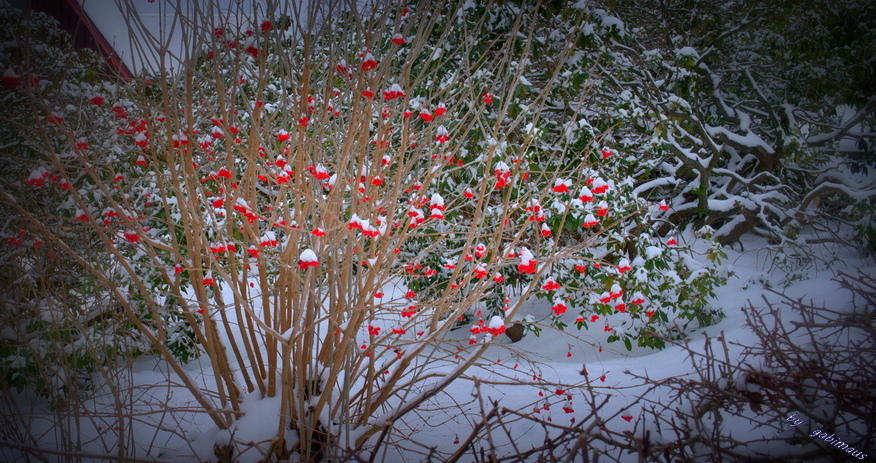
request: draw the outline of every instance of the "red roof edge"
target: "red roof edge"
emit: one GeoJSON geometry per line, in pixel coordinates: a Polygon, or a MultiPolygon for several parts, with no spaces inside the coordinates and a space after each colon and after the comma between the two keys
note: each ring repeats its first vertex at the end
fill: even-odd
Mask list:
{"type": "Polygon", "coordinates": [[[129,80],[133,80],[133,74],[104,36],[91,20],[86,13],[77,0],[66,0],[66,2],[75,13],[81,22],[92,36],[103,54],[106,58],[108,65],[120,75],[124,79],[129,80]]]}

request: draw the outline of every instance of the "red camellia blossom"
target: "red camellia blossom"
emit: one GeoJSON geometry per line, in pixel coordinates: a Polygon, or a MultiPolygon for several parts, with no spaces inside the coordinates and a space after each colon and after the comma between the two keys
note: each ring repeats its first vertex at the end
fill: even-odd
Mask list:
{"type": "Polygon", "coordinates": [[[436,142],[443,144],[443,143],[447,142],[450,138],[449,133],[445,127],[443,126],[439,126],[437,130],[436,136],[435,138],[436,142]]]}
{"type": "Polygon", "coordinates": [[[260,250],[254,246],[250,246],[247,250],[247,253],[253,258],[257,258],[259,254],[260,250]]]}
{"type": "Polygon", "coordinates": [[[363,71],[368,71],[376,68],[378,63],[370,52],[367,52],[364,57],[361,67],[363,71]]]}
{"type": "Polygon", "coordinates": [[[272,22],[270,21],[264,21],[260,26],[261,31],[267,31],[271,30],[272,26],[272,22]]]}
{"type": "Polygon", "coordinates": [[[328,180],[331,176],[327,170],[321,163],[316,166],[308,169],[314,177],[318,180],[328,180]]]}
{"type": "Polygon", "coordinates": [[[560,178],[555,181],[555,184],[553,188],[553,192],[558,193],[569,193],[568,187],[571,186],[571,181],[564,179],[560,178]]]}
{"type": "Polygon", "coordinates": [[[528,249],[524,248],[520,253],[520,257],[521,263],[517,266],[518,272],[526,274],[532,274],[536,272],[537,262],[533,257],[531,253],[528,249]]]}
{"type": "Polygon", "coordinates": [[[658,206],[659,210],[663,211],[667,211],[669,210],[669,206],[666,202],[665,200],[661,200],[661,201],[658,206]]]}
{"type": "Polygon", "coordinates": [[[567,311],[568,307],[564,304],[562,303],[557,303],[551,307],[552,311],[558,316],[563,314],[567,311]]]}
{"type": "Polygon", "coordinates": [[[598,221],[597,220],[593,215],[594,214],[587,214],[587,215],[582,223],[582,227],[587,228],[589,228],[598,225],[598,221]]]}
{"type": "Polygon", "coordinates": [[[387,90],[383,92],[383,96],[385,101],[389,101],[397,98],[401,98],[406,95],[400,86],[397,83],[393,83],[387,90]]]}
{"type": "Polygon", "coordinates": [[[315,267],[320,266],[316,255],[313,251],[309,249],[305,249],[301,254],[298,263],[300,269],[305,270],[311,267],[315,267]]]}
{"type": "Polygon", "coordinates": [[[401,313],[401,317],[406,318],[410,318],[417,313],[417,306],[415,305],[410,305],[406,310],[402,310],[401,313]]]}
{"type": "Polygon", "coordinates": [[[2,80],[4,84],[8,89],[12,89],[20,86],[22,81],[21,77],[14,72],[10,69],[7,69],[2,77],[2,80]]]}
{"type": "Polygon", "coordinates": [[[597,216],[600,217],[605,217],[607,214],[609,210],[608,203],[605,201],[601,201],[597,206],[597,216]]]}
{"type": "Polygon", "coordinates": [[[89,101],[93,104],[99,107],[102,107],[104,102],[104,98],[100,96],[93,96],[89,101]]]}
{"type": "Polygon", "coordinates": [[[489,93],[485,93],[482,97],[482,101],[487,104],[492,104],[493,102],[492,97],[493,99],[493,95],[489,93]]]}
{"type": "Polygon", "coordinates": [[[446,107],[444,103],[443,102],[439,102],[434,112],[435,117],[436,116],[441,116],[445,114],[446,112],[446,107]]]}
{"type": "Polygon", "coordinates": [[[401,45],[405,43],[405,39],[404,38],[400,33],[395,33],[397,34],[394,34],[391,40],[391,42],[397,45],[401,45]]]}

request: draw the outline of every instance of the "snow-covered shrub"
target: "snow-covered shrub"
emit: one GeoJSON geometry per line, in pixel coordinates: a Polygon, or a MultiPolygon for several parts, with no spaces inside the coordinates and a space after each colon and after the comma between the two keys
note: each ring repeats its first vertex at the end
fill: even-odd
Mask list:
{"type": "Polygon", "coordinates": [[[777,2],[772,9],[748,1],[719,4],[704,2],[610,2],[615,14],[638,28],[619,25],[619,33],[608,46],[610,58],[597,63],[603,85],[584,106],[600,116],[589,123],[609,129],[640,162],[631,169],[638,196],[666,198],[672,208],[661,215],[669,222],[712,226],[720,243],[734,243],[747,232],[768,237],[777,242],[800,245],[828,241],[865,244],[873,222],[875,190],[867,170],[871,168],[875,100],[870,93],[874,67],[856,57],[872,54],[873,6],[864,1],[851,0],[839,2],[777,2]],[[848,18],[862,18],[848,24],[848,18]]]}
{"type": "MultiPolygon", "coordinates": [[[[639,162],[629,148],[586,120],[599,118],[580,109],[606,83],[589,77],[619,31],[618,23],[600,11],[564,10],[562,15],[513,2],[482,5],[445,2],[428,10],[397,3],[366,12],[318,7],[310,20],[277,11],[241,31],[225,25],[193,30],[201,52],[179,72],[141,77],[123,85],[59,80],[46,91],[9,90],[31,108],[22,117],[40,121],[26,136],[32,162],[10,171],[2,203],[41,240],[72,260],[101,292],[86,295],[85,320],[113,319],[113,335],[127,335],[133,348],[120,356],[152,351],[163,358],[217,427],[232,436],[240,427],[246,397],[280,398],[279,421],[268,450],[281,459],[296,453],[304,460],[327,458],[347,448],[362,448],[472,366],[510,322],[531,315],[533,330],[572,325],[613,332],[608,340],[653,347],[683,335],[685,323],[711,324],[720,314],[707,306],[712,288],[723,280],[714,268],[695,265],[692,230],[666,236],[653,232],[655,215],[670,207],[656,198],[642,199],[627,172],[639,162]],[[215,394],[206,394],[182,364],[201,354],[215,375],[215,394]],[[547,300],[539,314],[523,313],[538,296],[547,300]],[[454,332],[461,322],[470,322],[469,333],[454,332]],[[25,198],[47,194],[37,205],[25,198]]],[[[704,239],[709,257],[718,261],[721,249],[704,239]]]]}
{"type": "Polygon", "coordinates": [[[5,108],[0,114],[0,238],[0,284],[4,289],[2,296],[0,354],[5,387],[40,392],[61,404],[75,400],[82,388],[91,388],[91,374],[107,363],[139,354],[151,348],[120,314],[100,274],[112,274],[114,264],[100,248],[100,241],[92,226],[83,222],[70,192],[75,187],[94,195],[93,184],[82,183],[81,153],[98,151],[88,158],[101,164],[110,146],[98,138],[86,137],[89,133],[105,135],[110,126],[94,97],[112,88],[100,74],[102,62],[95,52],[74,52],[68,36],[57,28],[55,21],[38,12],[25,13],[4,2],[0,5],[0,69],[3,73],[0,85],[0,103],[5,108]]]}

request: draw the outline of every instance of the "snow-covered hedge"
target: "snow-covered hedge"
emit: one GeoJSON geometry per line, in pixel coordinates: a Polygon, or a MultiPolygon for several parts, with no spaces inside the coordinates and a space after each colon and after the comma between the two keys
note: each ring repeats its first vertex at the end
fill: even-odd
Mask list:
{"type": "MultiPolygon", "coordinates": [[[[610,333],[608,340],[655,348],[695,327],[715,323],[721,312],[708,305],[712,289],[724,280],[717,268],[722,253],[705,228],[656,232],[655,221],[674,207],[672,198],[643,198],[631,171],[639,161],[624,139],[617,141],[584,105],[608,83],[594,74],[599,61],[612,58],[607,45],[624,32],[605,11],[571,8],[558,15],[523,4],[459,5],[447,2],[428,10],[396,4],[365,13],[338,9],[318,24],[278,13],[239,30],[221,25],[196,31],[202,53],[182,71],[111,84],[77,72],[67,49],[19,64],[12,53],[43,49],[7,39],[3,98],[24,108],[8,120],[21,129],[1,139],[25,162],[4,162],[2,205],[9,213],[3,277],[32,288],[18,296],[29,308],[15,323],[40,336],[33,322],[53,310],[69,328],[55,340],[126,359],[148,350],[164,358],[218,428],[233,429],[245,395],[282,397],[281,419],[270,451],[316,459],[338,447],[358,448],[462,374],[515,322],[534,331],[571,327],[610,333]],[[206,394],[183,366],[202,354],[215,372],[215,396],[206,394]],[[55,273],[69,279],[58,298],[42,279],[55,273]],[[47,270],[34,263],[69,258],[69,266],[47,270]],[[714,265],[696,264],[694,251],[706,253],[714,265]]],[[[45,350],[27,348],[20,332],[6,337],[13,375],[23,372],[20,357],[38,358],[45,350]]]]}

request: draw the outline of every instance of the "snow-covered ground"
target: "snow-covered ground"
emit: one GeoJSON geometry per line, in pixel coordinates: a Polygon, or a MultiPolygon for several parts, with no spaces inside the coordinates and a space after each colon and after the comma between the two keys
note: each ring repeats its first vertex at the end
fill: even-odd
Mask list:
{"type": "MultiPolygon", "coordinates": [[[[543,331],[540,337],[529,334],[514,345],[502,337],[489,349],[478,366],[395,425],[398,432],[408,433],[412,441],[404,443],[400,439],[377,458],[386,461],[425,461],[430,446],[440,453],[451,453],[464,442],[485,413],[498,405],[563,427],[585,419],[593,406],[587,400],[610,397],[598,414],[606,431],[641,433],[644,428],[655,429],[642,407],[668,399],[669,389],[647,390],[640,377],[656,380],[685,377],[694,373],[688,351],[675,345],[660,351],[636,348],[629,353],[619,344],[606,344],[602,332],[579,332],[573,329],[566,332],[543,331]],[[643,394],[649,401],[635,401],[643,394]]],[[[114,382],[129,385],[115,396],[103,389],[76,415],[35,413],[30,420],[32,435],[41,436],[40,447],[81,445],[84,451],[102,455],[114,447],[115,432],[110,432],[117,398],[127,403],[121,406],[135,417],[132,429],[122,430],[127,446],[136,445],[138,457],[170,461],[201,461],[213,458],[214,443],[239,442],[234,456],[241,461],[258,461],[278,425],[280,403],[278,398],[245,397],[242,408],[247,413],[231,431],[219,431],[205,414],[199,412],[192,397],[162,362],[144,357],[114,382]]],[[[734,272],[725,286],[718,289],[716,303],[727,316],[718,324],[692,333],[689,340],[690,350],[703,353],[708,338],[713,348],[721,346],[717,338],[724,337],[731,360],[739,357],[745,346],[751,346],[758,340],[746,325],[742,307],[747,305],[764,306],[763,297],[776,301],[778,296],[764,288],[770,286],[794,298],[802,298],[837,309],[849,307],[851,298],[833,279],[837,270],[876,275],[875,261],[850,248],[814,248],[817,258],[834,261],[829,270],[817,261],[795,273],[798,278],[785,286],[788,273],[775,265],[775,254],[763,239],[746,238],[743,249],[726,249],[728,269],[734,272]]],[[[532,420],[506,415],[507,428],[494,427],[478,436],[475,447],[495,447],[500,454],[511,454],[544,444],[544,427],[532,420]]],[[[766,451],[774,434],[784,431],[731,420],[723,424],[736,439],[762,440],[766,451]]],[[[205,357],[187,365],[193,376],[210,389],[211,368],[205,357]]],[[[0,446],[0,459],[17,462],[15,449],[0,446]]],[[[671,435],[654,432],[651,440],[674,439],[671,435]]],[[[760,422],[783,420],[784,416],[761,416],[760,422]]],[[[23,400],[22,415],[34,413],[23,400]]]]}

